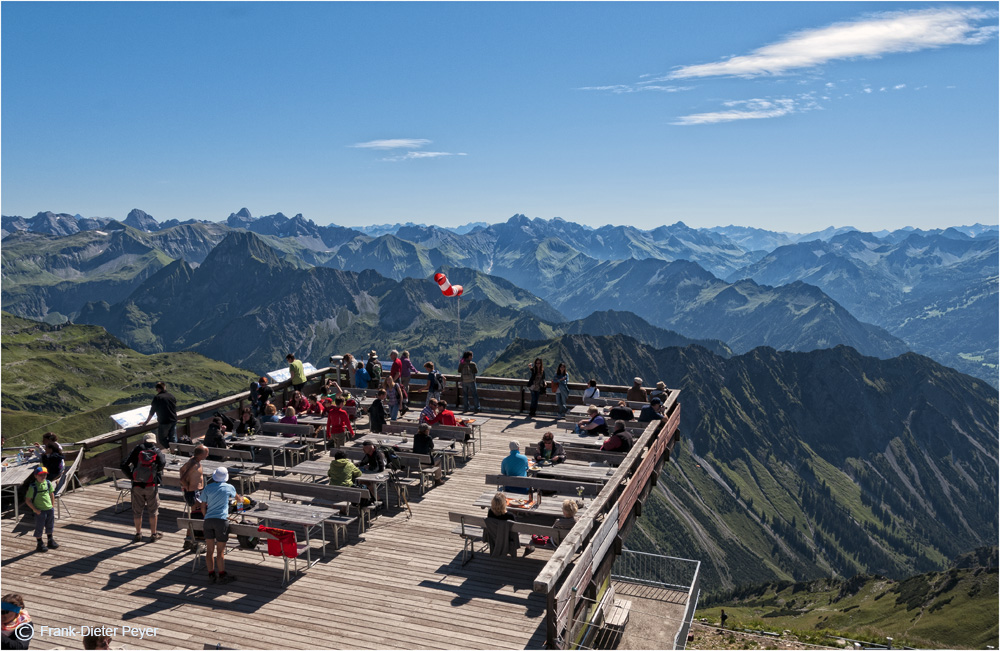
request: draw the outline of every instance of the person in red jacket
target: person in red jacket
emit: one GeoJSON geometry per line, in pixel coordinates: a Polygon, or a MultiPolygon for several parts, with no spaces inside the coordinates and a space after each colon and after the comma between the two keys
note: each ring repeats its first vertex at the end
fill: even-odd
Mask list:
{"type": "Polygon", "coordinates": [[[437,404],[437,415],[435,418],[425,421],[432,425],[437,424],[448,426],[457,426],[458,424],[452,411],[448,410],[446,401],[440,400],[437,404]]]}
{"type": "Polygon", "coordinates": [[[346,432],[350,432],[351,439],[356,436],[347,413],[343,408],[344,400],[343,396],[338,396],[333,406],[327,408],[327,416],[326,437],[330,440],[334,435],[346,432]]]}

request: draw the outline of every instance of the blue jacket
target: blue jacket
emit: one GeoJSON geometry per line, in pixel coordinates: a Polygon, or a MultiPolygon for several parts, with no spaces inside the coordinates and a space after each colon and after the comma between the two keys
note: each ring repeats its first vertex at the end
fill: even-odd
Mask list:
{"type": "Polygon", "coordinates": [[[370,375],[366,369],[362,368],[355,371],[355,386],[362,388],[366,388],[370,379],[370,375]]]}
{"type": "Polygon", "coordinates": [[[526,477],[529,465],[529,461],[527,457],[519,452],[512,450],[508,456],[504,458],[501,464],[501,474],[507,476],[526,477]]]}

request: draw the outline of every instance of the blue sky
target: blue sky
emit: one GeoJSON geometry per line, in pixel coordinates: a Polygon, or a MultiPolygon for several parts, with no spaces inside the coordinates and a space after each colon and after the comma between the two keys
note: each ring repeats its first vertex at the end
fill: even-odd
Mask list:
{"type": "Polygon", "coordinates": [[[927,228],[998,220],[998,67],[996,3],[347,3],[2,3],[2,213],[27,217],[44,210],[121,218],[137,206],[159,219],[222,219],[245,205],[255,215],[300,213],[316,222],[355,225],[412,221],[442,225],[501,221],[516,213],[596,225],[628,223],[648,228],[681,220],[694,227],[733,224],[802,232],[849,224],[868,231],[909,225],[927,228]]]}

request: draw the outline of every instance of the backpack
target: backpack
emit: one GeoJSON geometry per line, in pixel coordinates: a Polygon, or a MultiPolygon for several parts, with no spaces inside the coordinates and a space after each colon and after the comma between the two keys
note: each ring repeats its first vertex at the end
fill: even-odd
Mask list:
{"type": "Polygon", "coordinates": [[[432,373],[436,386],[432,391],[443,391],[445,381],[441,372],[436,370],[432,373]]]}
{"type": "Polygon", "coordinates": [[[145,486],[151,485],[155,483],[156,467],[158,452],[155,448],[146,448],[139,451],[137,463],[133,470],[132,480],[136,483],[145,486]]]}
{"type": "Polygon", "coordinates": [[[385,445],[378,446],[378,450],[381,451],[386,461],[386,468],[395,471],[399,471],[403,469],[403,464],[397,453],[396,445],[392,447],[385,445]]]}

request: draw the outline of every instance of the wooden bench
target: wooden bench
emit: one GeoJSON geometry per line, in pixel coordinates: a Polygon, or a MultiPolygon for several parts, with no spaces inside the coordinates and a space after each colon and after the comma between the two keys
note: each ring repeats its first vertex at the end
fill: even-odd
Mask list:
{"type": "Polygon", "coordinates": [[[354,488],[286,480],[266,479],[259,484],[261,489],[268,490],[269,494],[278,493],[282,499],[293,501],[306,501],[317,506],[327,506],[341,511],[339,515],[332,514],[325,520],[334,530],[335,546],[339,546],[339,530],[343,530],[346,538],[348,525],[359,522],[359,535],[366,529],[366,514],[370,522],[370,514],[374,504],[364,507],[360,505],[364,498],[371,499],[368,488],[354,488]],[[359,517],[350,517],[350,506],[357,508],[359,517]]]}
{"type": "MultiPolygon", "coordinates": [[[[308,449],[323,447],[324,452],[327,448],[327,440],[325,435],[320,437],[315,436],[317,427],[307,424],[264,423],[261,428],[261,435],[284,436],[288,438],[294,438],[298,443],[309,445],[308,449]]],[[[292,452],[297,458],[300,452],[292,452]]]]}
{"type": "MultiPolygon", "coordinates": [[[[126,497],[131,494],[132,484],[132,479],[125,474],[120,468],[104,467],[104,476],[111,479],[114,487],[118,494],[115,507],[115,513],[119,512],[118,506],[124,503],[126,497]]],[[[180,487],[180,478],[176,476],[164,473],[161,479],[161,483],[159,487],[159,493],[183,498],[183,492],[180,487]]],[[[184,511],[186,515],[190,508],[184,500],[184,511]]]]}
{"type": "MultiPolygon", "coordinates": [[[[252,462],[252,452],[245,450],[239,450],[223,448],[217,448],[207,447],[209,454],[209,458],[214,457],[221,460],[232,460],[244,462],[252,462]]],[[[181,455],[192,456],[197,445],[193,444],[171,443],[170,448],[171,453],[181,455]]]]}
{"type": "MultiPolygon", "coordinates": [[[[474,556],[476,542],[485,542],[484,530],[486,517],[449,512],[449,520],[460,525],[451,531],[461,536],[463,540],[463,555],[462,566],[466,565],[474,556]]],[[[514,521],[511,529],[518,535],[520,542],[526,545],[531,543],[532,535],[547,536],[556,545],[569,530],[557,529],[553,527],[514,521]]]]}
{"type": "MultiPolygon", "coordinates": [[[[463,456],[467,459],[472,456],[467,452],[471,446],[474,455],[478,441],[471,426],[448,426],[436,424],[431,426],[430,435],[434,438],[460,443],[463,447],[463,456]]],[[[384,426],[383,433],[411,436],[418,431],[419,422],[397,420],[384,426]]]]}
{"type": "Polygon", "coordinates": [[[484,476],[486,485],[518,487],[550,493],[562,498],[572,498],[584,495],[592,496],[596,495],[605,487],[601,484],[588,482],[581,482],[531,477],[515,477],[497,474],[484,476]]]}
{"type": "MultiPolygon", "coordinates": [[[[262,561],[268,554],[261,547],[263,542],[266,548],[266,540],[279,540],[276,536],[270,533],[259,530],[257,525],[229,523],[229,539],[226,544],[226,557],[231,551],[239,550],[255,551],[261,553],[262,561]],[[251,539],[256,538],[256,544],[252,547],[246,547],[240,544],[237,536],[244,536],[251,539]]],[[[178,529],[186,529],[189,535],[193,540],[195,532],[204,534],[204,519],[197,519],[177,518],[178,529]]],[[[289,582],[290,574],[289,559],[293,558],[295,571],[298,575],[297,556],[291,558],[285,554],[283,547],[281,557],[284,561],[283,584],[289,582]]],[[[192,565],[192,574],[196,571],[201,562],[204,551],[201,545],[196,545],[194,551],[195,556],[192,565]]],[[[305,544],[296,541],[296,550],[304,548],[305,544]]]]}

